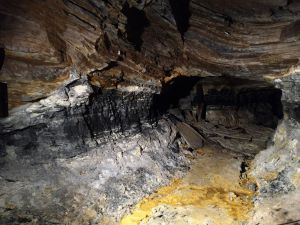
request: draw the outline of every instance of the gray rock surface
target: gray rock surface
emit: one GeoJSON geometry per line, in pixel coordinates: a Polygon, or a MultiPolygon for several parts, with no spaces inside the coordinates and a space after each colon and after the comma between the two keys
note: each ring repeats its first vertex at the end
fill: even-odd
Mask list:
{"type": "Polygon", "coordinates": [[[255,158],[252,163],[252,169],[249,174],[256,180],[258,187],[258,194],[255,200],[255,208],[251,219],[249,225],[259,224],[264,225],[275,224],[299,224],[299,218],[298,218],[300,207],[299,208],[300,185],[300,128],[299,105],[300,101],[299,88],[300,81],[298,73],[291,76],[276,80],[275,83],[282,91],[282,101],[284,106],[285,116],[284,120],[280,123],[276,130],[273,140],[273,144],[265,150],[260,152],[255,158]]]}
{"type": "Polygon", "coordinates": [[[152,118],[151,108],[153,92],[142,92],[137,89],[114,90],[100,91],[91,87],[83,80],[76,80],[47,98],[35,103],[21,107],[9,117],[0,121],[0,145],[1,149],[0,168],[0,224],[115,224],[136,202],[162,185],[167,183],[174,177],[182,176],[188,168],[188,161],[173,143],[176,136],[175,130],[170,123],[163,119],[152,118]]]}

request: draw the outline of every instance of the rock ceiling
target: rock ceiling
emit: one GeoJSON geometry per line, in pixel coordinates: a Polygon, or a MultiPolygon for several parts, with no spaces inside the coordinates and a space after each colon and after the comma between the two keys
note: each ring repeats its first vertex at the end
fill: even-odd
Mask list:
{"type": "Polygon", "coordinates": [[[296,0],[250,0],[246,1],[232,0],[103,0],[0,0],[0,43],[5,49],[6,57],[0,76],[0,81],[8,82],[11,107],[33,101],[44,97],[68,79],[71,71],[76,71],[82,75],[89,75],[91,81],[103,87],[115,86],[120,82],[129,83],[147,80],[165,81],[177,75],[217,76],[226,75],[245,77],[250,79],[275,78],[292,73],[297,70],[300,48],[300,2],[296,0]]]}

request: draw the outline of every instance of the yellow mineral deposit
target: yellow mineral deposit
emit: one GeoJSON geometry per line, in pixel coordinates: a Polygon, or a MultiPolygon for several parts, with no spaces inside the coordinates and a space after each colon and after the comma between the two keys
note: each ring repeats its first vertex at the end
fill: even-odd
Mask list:
{"type": "MultiPolygon", "coordinates": [[[[165,205],[173,207],[177,212],[184,210],[188,212],[190,217],[197,217],[197,223],[187,223],[190,224],[201,224],[199,213],[205,213],[215,225],[236,224],[240,224],[248,218],[248,214],[253,207],[252,198],[254,193],[240,185],[239,171],[234,171],[238,166],[231,156],[227,154],[218,152],[208,148],[203,150],[205,154],[196,159],[189,173],[182,179],[175,179],[167,186],[158,189],[155,193],[144,199],[136,205],[131,214],[126,216],[121,220],[120,225],[131,225],[146,224],[152,214],[154,209],[160,206],[165,205]],[[222,169],[222,165],[228,163],[233,163],[230,170],[233,171],[226,171],[222,169]]],[[[176,223],[173,224],[182,224],[176,223]]]]}

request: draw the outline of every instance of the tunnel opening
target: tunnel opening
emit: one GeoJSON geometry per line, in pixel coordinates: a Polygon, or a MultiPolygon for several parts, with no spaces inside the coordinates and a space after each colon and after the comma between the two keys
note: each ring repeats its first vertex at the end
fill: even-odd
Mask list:
{"type": "Polygon", "coordinates": [[[195,77],[177,77],[168,83],[164,84],[161,93],[154,98],[154,108],[157,115],[166,115],[175,125],[179,133],[190,148],[195,149],[201,147],[206,143],[219,145],[224,148],[249,156],[253,156],[260,151],[264,149],[271,143],[272,137],[278,123],[283,117],[283,107],[281,101],[281,90],[276,88],[271,84],[263,81],[258,81],[229,77],[209,77],[205,78],[195,77]]]}

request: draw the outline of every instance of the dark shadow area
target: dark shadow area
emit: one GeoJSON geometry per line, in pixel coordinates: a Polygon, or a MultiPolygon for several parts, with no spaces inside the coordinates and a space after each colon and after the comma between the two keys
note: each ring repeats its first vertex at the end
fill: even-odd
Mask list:
{"type": "Polygon", "coordinates": [[[176,22],[177,28],[181,35],[182,40],[184,41],[184,35],[187,30],[188,30],[189,26],[189,19],[191,15],[189,8],[189,6],[190,0],[169,0],[174,18],[176,22]]]}
{"type": "Polygon", "coordinates": [[[2,67],[4,62],[5,56],[5,52],[4,48],[0,48],[0,71],[2,67]]]}
{"type": "Polygon", "coordinates": [[[189,95],[192,89],[195,85],[200,79],[200,77],[177,77],[168,83],[164,84],[160,95],[155,95],[153,101],[153,110],[155,114],[159,114],[160,115],[165,114],[167,110],[171,108],[178,107],[179,100],[189,95]]]}
{"type": "Polygon", "coordinates": [[[177,77],[170,82],[163,85],[161,94],[155,96],[152,110],[156,116],[165,114],[170,109],[176,109],[183,112],[190,111],[194,111],[196,115],[200,113],[199,117],[214,124],[223,123],[224,126],[230,126],[236,123],[249,123],[272,128],[276,128],[278,121],[283,118],[283,106],[281,102],[281,97],[282,93],[280,89],[274,88],[271,84],[258,81],[252,81],[243,79],[228,77],[209,78],[191,77],[177,77]]]}
{"type": "Polygon", "coordinates": [[[163,115],[173,123],[186,145],[193,150],[197,149],[205,144],[212,144],[243,155],[248,157],[252,157],[260,151],[266,148],[272,141],[272,137],[280,119],[283,119],[283,106],[281,102],[281,97],[282,93],[280,89],[276,89],[272,84],[264,81],[250,80],[232,77],[183,77],[175,77],[171,82],[164,84],[162,88],[161,94],[155,96],[152,110],[154,114],[154,118],[158,118],[163,115]]]}
{"type": "Polygon", "coordinates": [[[7,84],[5,83],[0,82],[0,117],[7,117],[8,115],[8,93],[7,84]]]}
{"type": "Polygon", "coordinates": [[[142,39],[142,35],[144,31],[144,29],[150,25],[149,21],[146,16],[144,11],[142,11],[134,7],[129,7],[128,3],[126,3],[122,11],[127,18],[126,30],[127,34],[127,40],[134,46],[135,50],[140,51],[143,41],[142,39]]]}
{"type": "Polygon", "coordinates": [[[239,109],[245,109],[254,115],[257,125],[261,125],[273,128],[276,128],[278,120],[283,119],[283,106],[281,100],[282,93],[280,89],[272,88],[261,88],[263,89],[242,90],[238,95],[237,101],[237,105],[239,109]],[[270,118],[274,118],[273,122],[270,118]]]}

